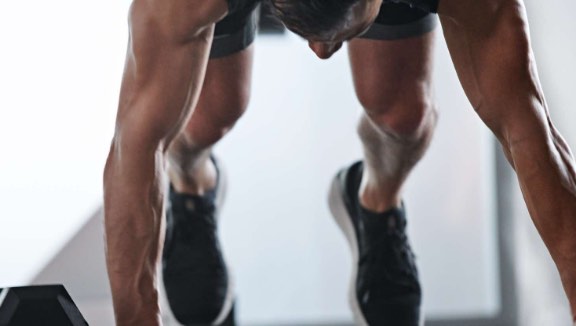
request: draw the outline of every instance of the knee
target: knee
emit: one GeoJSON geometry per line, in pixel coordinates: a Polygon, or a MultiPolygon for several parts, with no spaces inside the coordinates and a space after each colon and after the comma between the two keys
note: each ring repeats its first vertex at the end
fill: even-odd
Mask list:
{"type": "Polygon", "coordinates": [[[248,85],[239,87],[232,87],[226,90],[224,94],[203,94],[189,122],[186,126],[182,135],[186,140],[186,142],[197,147],[208,147],[214,144],[224,137],[234,126],[243,115],[248,107],[250,94],[250,90],[248,85]]]}
{"type": "Polygon", "coordinates": [[[420,133],[424,129],[428,129],[433,126],[436,119],[436,112],[434,102],[431,96],[417,92],[410,94],[389,94],[372,92],[365,94],[358,94],[359,100],[364,109],[366,114],[376,126],[400,136],[409,136],[420,133]]]}
{"type": "Polygon", "coordinates": [[[236,87],[232,87],[226,90],[224,96],[212,96],[211,104],[207,105],[207,110],[213,113],[213,122],[215,126],[221,129],[228,129],[232,128],[245,112],[248,106],[250,98],[250,86],[249,84],[236,87]]]}

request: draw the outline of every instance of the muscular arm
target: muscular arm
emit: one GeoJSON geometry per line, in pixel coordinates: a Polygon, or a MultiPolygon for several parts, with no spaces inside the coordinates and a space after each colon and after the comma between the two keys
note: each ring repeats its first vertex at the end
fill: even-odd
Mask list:
{"type": "Polygon", "coordinates": [[[574,315],[576,315],[576,164],[568,146],[552,122],[539,80],[528,34],[528,24],[522,0],[441,0],[439,10],[444,32],[453,61],[467,95],[478,114],[498,138],[510,163],[516,171],[524,198],[533,221],[557,266],[574,315]]]}
{"type": "Polygon", "coordinates": [[[160,246],[160,230],[163,213],[164,183],[164,154],[172,140],[188,119],[197,100],[203,80],[212,38],[214,25],[227,11],[226,0],[134,0],[130,10],[130,36],[117,117],[116,130],[104,172],[106,252],[108,272],[112,291],[117,325],[160,325],[156,276],[156,267],[160,246]]]}

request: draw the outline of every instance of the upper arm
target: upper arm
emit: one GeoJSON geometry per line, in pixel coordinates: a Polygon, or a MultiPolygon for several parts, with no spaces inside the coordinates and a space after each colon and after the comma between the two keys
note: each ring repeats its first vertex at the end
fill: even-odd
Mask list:
{"type": "Polygon", "coordinates": [[[189,115],[190,109],[196,103],[203,81],[215,23],[227,13],[226,0],[134,0],[130,9],[130,34],[127,57],[122,84],[117,120],[117,133],[122,134],[121,140],[132,139],[133,143],[157,144],[169,140],[183,125],[189,115]]]}
{"type": "Polygon", "coordinates": [[[225,16],[228,11],[228,5],[226,0],[133,0],[130,10],[129,21],[132,31],[135,29],[153,29],[163,37],[178,42],[185,42],[197,36],[225,16]]]}
{"type": "Polygon", "coordinates": [[[485,0],[481,1],[469,0],[443,0],[441,9],[446,9],[447,13],[440,15],[446,40],[462,85],[474,107],[504,105],[508,101],[523,97],[539,96],[539,88],[529,38],[526,17],[521,0],[485,0]]]}

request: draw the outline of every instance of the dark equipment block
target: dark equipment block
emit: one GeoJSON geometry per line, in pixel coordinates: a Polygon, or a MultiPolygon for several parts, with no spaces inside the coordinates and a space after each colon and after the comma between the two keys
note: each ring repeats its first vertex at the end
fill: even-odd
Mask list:
{"type": "Polygon", "coordinates": [[[0,326],[83,326],[88,324],[76,306],[63,285],[44,285],[42,286],[31,286],[6,288],[0,289],[0,326]]]}

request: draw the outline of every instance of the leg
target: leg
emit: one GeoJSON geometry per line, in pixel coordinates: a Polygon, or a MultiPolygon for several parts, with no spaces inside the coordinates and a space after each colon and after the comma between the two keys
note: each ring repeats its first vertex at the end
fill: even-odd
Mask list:
{"type": "Polygon", "coordinates": [[[350,41],[349,51],[356,92],[365,112],[360,121],[358,131],[364,147],[364,160],[340,171],[333,183],[330,195],[330,207],[336,221],[346,236],[352,248],[353,268],[350,301],[357,325],[395,325],[416,326],[421,324],[421,301],[422,293],[414,257],[407,238],[405,210],[401,202],[402,187],[411,170],[423,155],[428,146],[435,126],[436,116],[431,95],[431,52],[434,36],[430,31],[434,25],[435,18],[401,5],[392,4],[381,10],[381,18],[386,12],[397,19],[392,13],[403,14],[412,19],[401,26],[393,26],[379,20],[362,39],[350,41]]]}
{"type": "Polygon", "coordinates": [[[226,182],[220,166],[210,155],[211,147],[229,131],[244,111],[248,103],[253,47],[230,55],[209,61],[204,85],[200,98],[189,123],[176,139],[169,151],[170,165],[168,169],[172,187],[169,192],[169,205],[166,216],[167,221],[166,234],[162,259],[163,282],[169,304],[175,318],[182,324],[220,325],[223,320],[234,320],[234,289],[219,241],[217,232],[218,216],[224,195],[226,182]]]}
{"type": "Polygon", "coordinates": [[[359,124],[358,131],[364,148],[365,158],[365,167],[360,192],[360,199],[365,208],[378,212],[382,212],[392,207],[399,207],[402,187],[409,173],[426,151],[436,123],[436,113],[433,107],[431,85],[432,63],[431,52],[433,44],[434,34],[429,33],[422,36],[397,41],[382,41],[359,39],[350,42],[349,52],[357,95],[365,110],[359,124]]]}
{"type": "Polygon", "coordinates": [[[166,233],[162,258],[162,271],[164,287],[170,308],[175,318],[183,325],[227,325],[234,321],[234,287],[219,242],[217,230],[219,212],[225,196],[226,183],[225,176],[217,160],[210,155],[212,146],[230,130],[245,110],[249,99],[253,50],[250,45],[255,36],[258,11],[256,7],[250,6],[229,15],[223,20],[216,24],[214,41],[200,97],[189,122],[172,144],[168,153],[169,164],[168,173],[171,183],[168,208],[166,212],[166,233]]]}
{"type": "Polygon", "coordinates": [[[176,138],[169,151],[169,177],[176,190],[182,193],[201,194],[215,186],[216,178],[215,168],[209,158],[212,146],[226,135],[245,111],[248,103],[250,91],[253,50],[252,46],[240,52],[221,58],[209,60],[204,84],[199,101],[189,122],[182,132],[176,138]]]}
{"type": "Polygon", "coordinates": [[[525,10],[521,0],[441,0],[439,10],[446,39],[461,82],[471,103],[481,118],[498,138],[510,163],[516,170],[524,198],[531,216],[558,268],[573,311],[576,314],[576,178],[574,161],[570,150],[552,123],[539,81],[529,39],[525,10]]]}
{"type": "Polygon", "coordinates": [[[215,167],[209,158],[212,146],[217,142],[230,130],[246,109],[249,100],[253,52],[251,45],[255,37],[259,14],[259,8],[254,3],[229,15],[216,25],[215,34],[216,38],[212,47],[205,80],[198,104],[188,124],[175,140],[169,151],[169,178],[177,192],[202,195],[205,191],[215,187],[216,177],[215,167]]]}
{"type": "Polygon", "coordinates": [[[156,267],[160,244],[160,229],[163,212],[164,185],[162,176],[164,169],[164,154],[171,141],[184,125],[191,112],[189,108],[195,104],[202,84],[215,23],[227,10],[226,1],[146,1],[134,0],[130,12],[130,39],[118,110],[116,130],[104,172],[104,201],[107,269],[112,291],[117,325],[160,325],[156,279],[156,267]]]}

